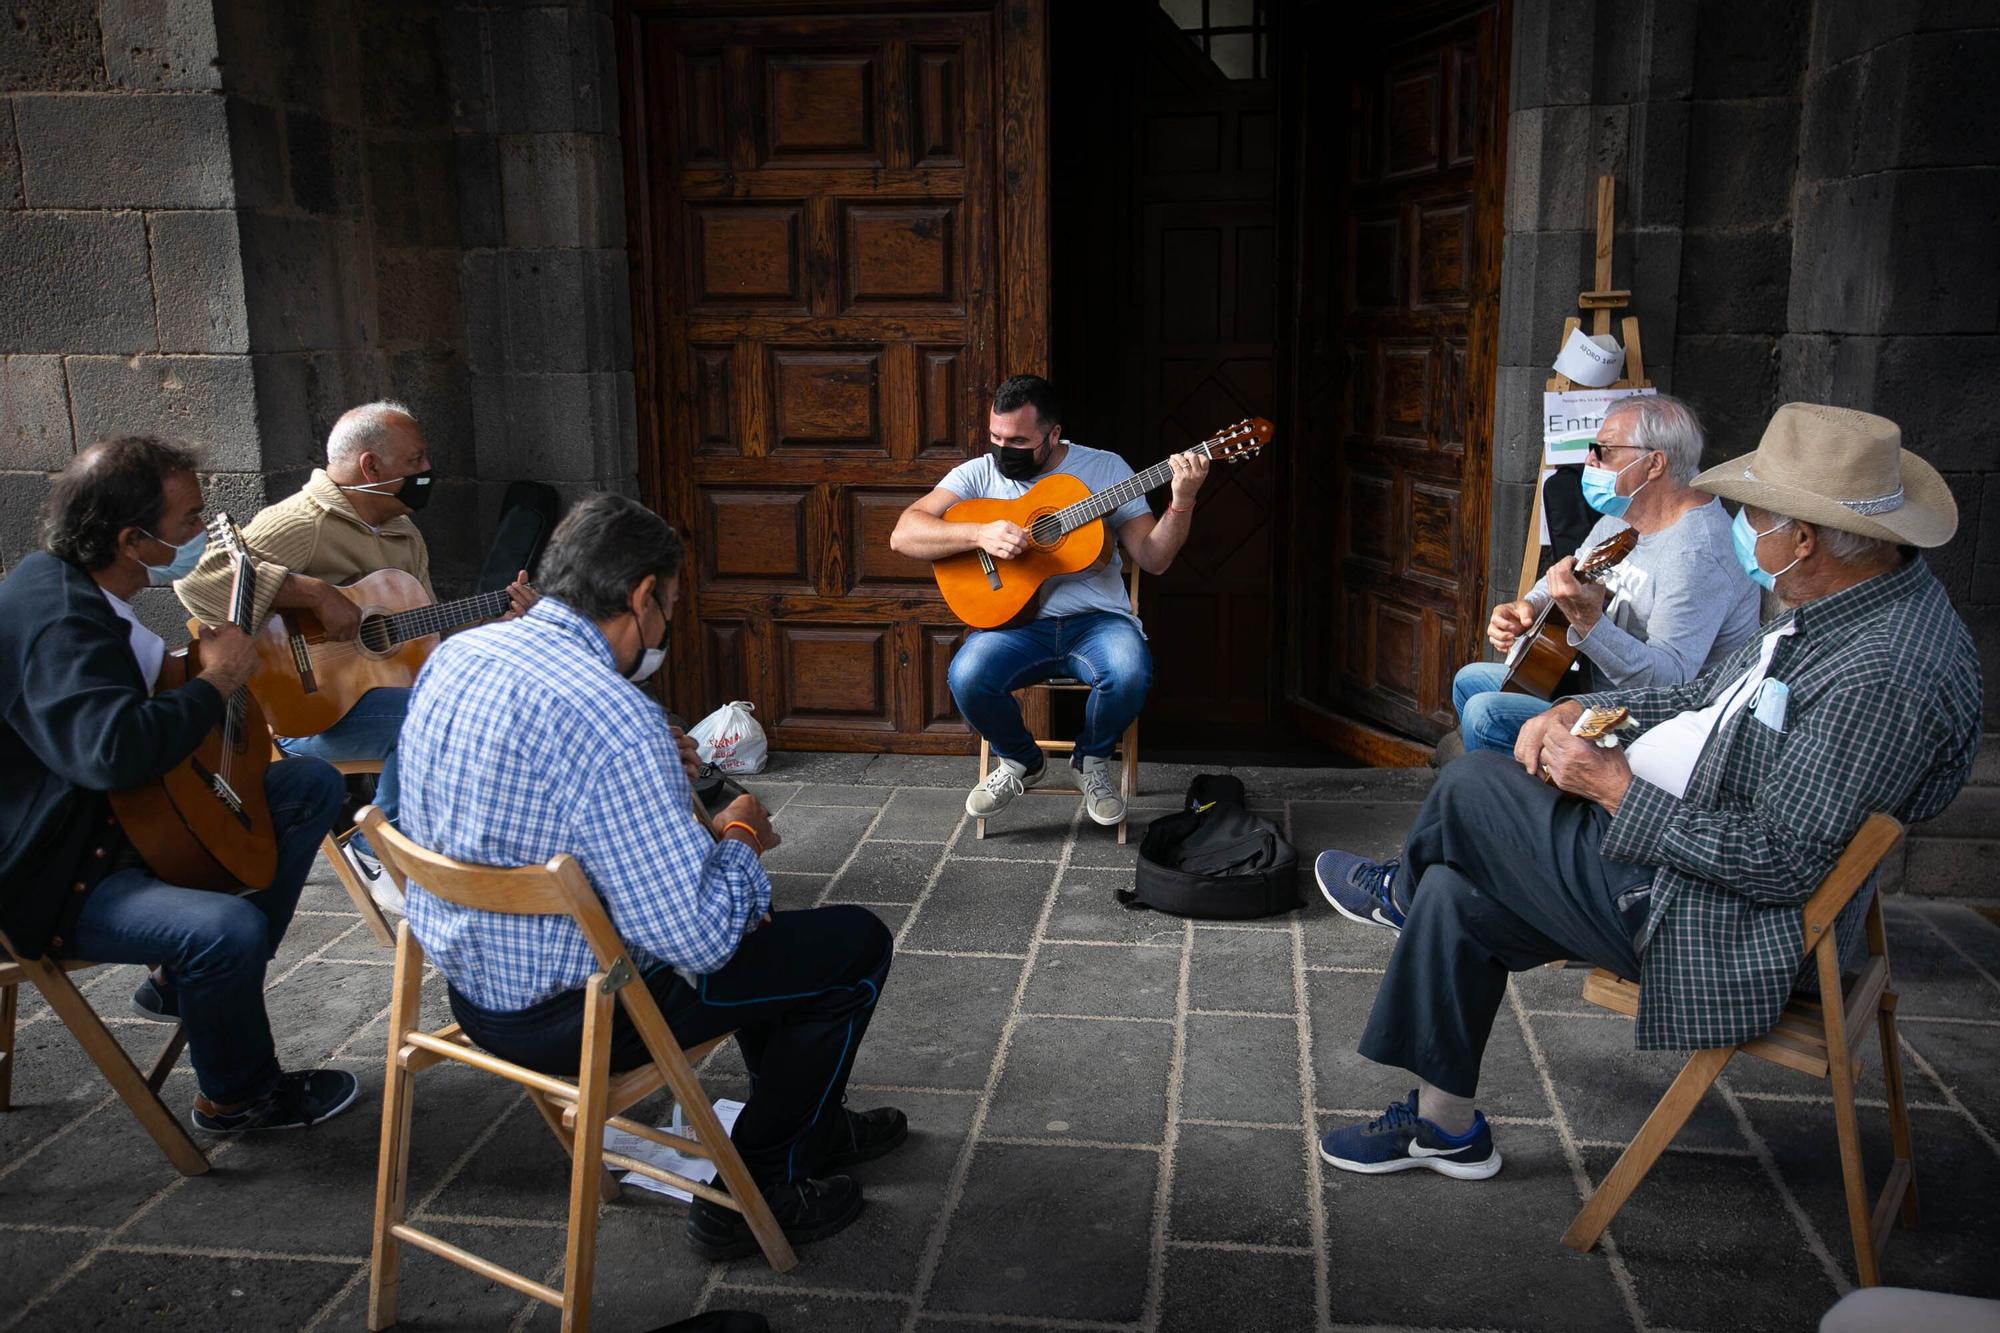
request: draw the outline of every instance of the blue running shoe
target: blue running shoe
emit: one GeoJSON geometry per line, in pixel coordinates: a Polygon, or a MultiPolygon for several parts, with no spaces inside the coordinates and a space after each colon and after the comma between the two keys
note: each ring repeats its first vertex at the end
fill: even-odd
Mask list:
{"type": "Polygon", "coordinates": [[[1399,934],[1405,923],[1405,914],[1395,903],[1391,893],[1391,884],[1400,867],[1400,861],[1374,862],[1343,851],[1329,850],[1320,854],[1315,861],[1315,877],[1323,897],[1341,914],[1359,923],[1381,926],[1399,934]]]}
{"type": "Polygon", "coordinates": [[[1405,1102],[1392,1104],[1383,1116],[1365,1124],[1333,1131],[1321,1137],[1320,1152],[1324,1161],[1340,1169],[1369,1175],[1422,1167],[1459,1179],[1476,1180],[1489,1178],[1500,1170],[1502,1162],[1483,1114],[1476,1112],[1471,1130],[1454,1137],[1418,1115],[1418,1093],[1414,1088],[1405,1102]]]}

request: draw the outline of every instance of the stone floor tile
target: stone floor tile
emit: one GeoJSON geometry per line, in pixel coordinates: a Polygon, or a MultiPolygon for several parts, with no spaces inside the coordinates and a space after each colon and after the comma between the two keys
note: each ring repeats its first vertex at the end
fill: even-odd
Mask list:
{"type": "Polygon", "coordinates": [[[159,1253],[102,1252],[17,1327],[42,1330],[109,1329],[187,1330],[191,1333],[210,1333],[219,1329],[275,1329],[296,1327],[338,1292],[355,1270],[351,1264],[253,1259],[216,1259],[159,1253]]]}
{"type": "Polygon", "coordinates": [[[1902,1012],[2000,1020],[2000,988],[1960,951],[1970,942],[1984,943],[1988,973],[1993,971],[1992,959],[2000,955],[2000,931],[1969,910],[1952,906],[1919,909],[1911,905],[1885,906],[1885,932],[1895,987],[1900,994],[1902,1012]]]}
{"type": "Polygon", "coordinates": [[[734,779],[745,789],[758,797],[770,812],[780,812],[795,798],[804,784],[796,782],[777,782],[753,777],[734,779]]]}
{"type": "Polygon", "coordinates": [[[833,876],[826,874],[814,874],[790,872],[780,872],[769,875],[772,886],[771,904],[774,911],[802,911],[816,906],[833,876]]]}
{"type": "Polygon", "coordinates": [[[756,1285],[908,1292],[913,1288],[928,1242],[945,1204],[946,1189],[978,1105],[973,1097],[936,1094],[853,1092],[849,1104],[857,1108],[891,1104],[904,1110],[910,1119],[910,1138],[888,1156],[853,1168],[852,1174],[863,1184],[865,1207],[859,1218],[839,1234],[799,1249],[801,1263],[788,1274],[773,1274],[760,1256],[730,1263],[726,1281],[756,1285]]]}
{"type": "Polygon", "coordinates": [[[1302,1246],[1310,1243],[1308,1152],[1312,1150],[1304,1129],[1266,1130],[1182,1123],[1179,1129],[1174,1159],[1169,1236],[1177,1240],[1230,1242],[1255,1245],[1302,1246]]]}
{"type": "MultiPolygon", "coordinates": [[[[686,1205],[678,1201],[632,1189],[599,1214],[596,1276],[593,1286],[593,1329],[641,1331],[690,1316],[713,1266],[693,1255],[685,1239],[686,1205]]],[[[521,1237],[528,1247],[520,1258],[524,1269],[561,1262],[564,1233],[549,1231],[521,1237]]],[[[560,1311],[537,1303],[526,1328],[551,1333],[560,1328],[560,1311]]],[[[365,1323],[347,1324],[329,1321],[328,1329],[365,1328],[365,1323]]]]}
{"type": "Polygon", "coordinates": [[[1167,1024],[1104,1020],[1022,1019],[1015,1025],[1000,1083],[995,1091],[983,1132],[989,1135],[1160,1144],[1165,1132],[1168,1061],[1174,1039],[1167,1024]]]}
{"type": "Polygon", "coordinates": [[[1376,802],[1323,801],[1294,799],[1291,803],[1292,841],[1308,874],[1319,851],[1338,849],[1376,859],[1386,859],[1399,855],[1402,842],[1419,808],[1419,802],[1376,802]]]}
{"type": "Polygon", "coordinates": [[[1304,1114],[1299,1069],[1298,1031],[1295,1019],[1255,1019],[1196,1015],[1188,1018],[1179,1113],[1187,1117],[1274,1123],[1300,1122],[1304,1114]]]}
{"type": "Polygon", "coordinates": [[[1178,1249],[1171,1251],[1166,1270],[1160,1324],[1161,1333],[1216,1333],[1220,1330],[1254,1328],[1260,1333],[1308,1333],[1317,1328],[1314,1259],[1308,1255],[1252,1253],[1178,1249]]]}
{"type": "Polygon", "coordinates": [[[1141,942],[1179,947],[1185,936],[1184,919],[1149,910],[1128,908],[1116,901],[1115,892],[1132,887],[1133,875],[1112,869],[1070,868],[1065,871],[1045,932],[1045,938],[1141,942]]]}
{"type": "Polygon", "coordinates": [[[962,793],[973,785],[977,778],[978,762],[976,752],[960,755],[885,754],[870,756],[856,780],[871,785],[957,789],[962,793]]]}
{"type": "Polygon", "coordinates": [[[949,862],[919,909],[901,943],[904,947],[936,950],[1025,953],[1033,936],[1053,877],[1054,867],[1039,865],[1015,867],[953,861],[949,862]]]}
{"type": "MultiPolygon", "coordinates": [[[[522,1310],[540,1303],[493,1283],[464,1268],[411,1247],[403,1247],[397,1301],[398,1328],[433,1333],[469,1333],[506,1328],[522,1310]]],[[[551,1285],[561,1285],[565,1234],[555,1229],[434,1223],[423,1228],[488,1259],[551,1285]]],[[[331,1330],[367,1329],[368,1290],[366,1276],[344,1295],[320,1327],[331,1330]]],[[[607,1269],[602,1249],[593,1294],[600,1301],[619,1292],[626,1283],[655,1284],[659,1270],[672,1268],[676,1253],[666,1265],[656,1259],[644,1273],[623,1276],[607,1269]]],[[[600,1242],[620,1230],[624,1208],[615,1204],[600,1221],[600,1242]]],[[[557,1324],[537,1314],[538,1327],[553,1328],[557,1324]]]]}
{"type": "Polygon", "coordinates": [[[946,1241],[926,1307],[946,1311],[1131,1322],[1143,1313],[1159,1159],[1149,1151],[984,1144],[979,1148],[946,1241]]]}
{"type": "MultiPolygon", "coordinates": [[[[1840,1294],[1806,1249],[1777,1189],[1755,1159],[1668,1151],[1627,1202],[1610,1228],[1650,1322],[1672,1328],[1768,1333],[1808,1333],[1840,1294]]],[[[1601,1180],[1618,1156],[1612,1149],[1587,1149],[1583,1157],[1592,1181],[1601,1180]]],[[[1831,1253],[1842,1254],[1841,1236],[1827,1237],[1831,1253]]]]}
{"type": "Polygon", "coordinates": [[[885,804],[893,789],[847,783],[823,783],[809,782],[802,785],[791,803],[796,806],[834,806],[878,809],[885,804]]]}
{"type": "Polygon", "coordinates": [[[907,787],[897,789],[886,803],[883,813],[872,834],[873,838],[940,843],[947,841],[965,816],[965,791],[956,789],[944,790],[907,787]]]}
{"type": "MultiPolygon", "coordinates": [[[[1396,1262],[1333,1264],[1330,1291],[1331,1318],[1336,1323],[1543,1330],[1553,1333],[1631,1328],[1610,1267],[1601,1253],[1577,1254],[1557,1242],[1579,1203],[1568,1163],[1554,1130],[1527,1128],[1510,1131],[1503,1148],[1503,1171],[1484,1182],[1459,1181],[1422,1169],[1370,1176],[1322,1167],[1328,1242],[1332,1255],[1371,1251],[1383,1237],[1396,1237],[1396,1262]]],[[[1661,1324],[1679,1328],[1707,1326],[1652,1316],[1661,1324]]],[[[1344,1123],[1323,1118],[1322,1133],[1344,1123]]]]}
{"type": "Polygon", "coordinates": [[[10,1228],[0,1231],[0,1251],[6,1255],[6,1262],[0,1264],[0,1307],[13,1312],[39,1294],[102,1239],[106,1232],[33,1232],[10,1228]]]}
{"type": "Polygon", "coordinates": [[[1297,917],[1303,936],[1303,957],[1308,967],[1366,968],[1380,971],[1387,966],[1398,938],[1394,932],[1349,920],[1330,907],[1321,896],[1308,870],[1301,870],[1304,904],[1297,917]]]}
{"type": "MultiPolygon", "coordinates": [[[[1377,1114],[1391,1102],[1403,1100],[1417,1081],[1410,1071],[1375,1063],[1359,1054],[1357,1047],[1375,998],[1378,978],[1353,973],[1309,973],[1308,978],[1309,1013],[1318,1107],[1324,1109],[1343,1108],[1377,1114]]],[[[1544,1117],[1551,1112],[1517,1021],[1509,1007],[1503,1004],[1488,1040],[1478,1088],[1478,1102],[1489,1115],[1544,1117]]]]}
{"type": "Polygon", "coordinates": [[[765,854],[764,863],[768,869],[825,873],[837,871],[853,852],[878,812],[867,808],[820,806],[803,806],[793,803],[776,818],[774,826],[781,838],[780,845],[765,854]]]}
{"type": "MultiPolygon", "coordinates": [[[[113,1094],[110,1086],[64,1025],[52,1018],[18,1029],[11,1111],[0,1115],[0,1171],[59,1131],[67,1129],[113,1094]]],[[[165,1026],[134,1021],[115,1026],[110,1030],[142,1072],[148,1071],[170,1036],[165,1026]]],[[[192,1083],[184,1055],[170,1087],[178,1092],[184,1080],[191,1096],[192,1083]]],[[[143,1133],[118,1101],[113,1108],[143,1143],[143,1133]]],[[[0,1179],[0,1192],[18,1188],[21,1171],[0,1179]]],[[[20,1168],[32,1175],[35,1168],[20,1168]]]]}
{"type": "MultiPolygon", "coordinates": [[[[112,1227],[120,1224],[141,1204],[180,1177],[118,1099],[105,1104],[91,1103],[75,1128],[0,1181],[0,1212],[8,1222],[112,1227]]],[[[186,1115],[195,1092],[192,1074],[183,1063],[162,1088],[163,1101],[177,1115],[186,1115]]],[[[209,1147],[206,1136],[195,1135],[198,1146],[209,1147]]],[[[11,1120],[22,1112],[10,1112],[0,1120],[11,1120]]]]}
{"type": "MultiPolygon", "coordinates": [[[[1911,1053],[1919,1054],[1948,1078],[1952,1092],[1991,1135],[2000,1140],[2000,1028],[1902,1020],[1897,1024],[1907,1096],[1913,1100],[1938,1101],[1943,1097],[1930,1078],[1918,1066],[1911,1053]]],[[[1883,1094],[1879,1080],[1866,1073],[1859,1089],[1862,1096],[1880,1098],[1883,1094]]]]}
{"type": "Polygon", "coordinates": [[[908,1305],[905,1301],[814,1293],[809,1295],[782,1291],[750,1290],[735,1286],[719,1288],[706,1305],[709,1310],[740,1310],[765,1314],[774,1330],[810,1330],[814,1333],[898,1333],[907,1317],[908,1305]]]}
{"type": "Polygon", "coordinates": [[[1069,864],[1074,867],[1106,868],[1122,871],[1129,877],[1135,873],[1143,831],[1143,822],[1135,817],[1128,829],[1128,841],[1121,845],[1114,839],[1091,835],[1088,829],[1079,829],[1079,836],[1071,850],[1069,864]]]}
{"type": "Polygon", "coordinates": [[[391,1002],[392,969],[334,961],[306,962],[266,993],[266,1006],[280,1064],[286,1068],[313,1067],[376,1017],[391,1002]]]}
{"type": "Polygon", "coordinates": [[[1038,952],[1022,1004],[1024,1011],[1044,1013],[1172,1018],[1175,1011],[1180,969],[1180,951],[1130,946],[1044,944],[1038,952]]]}
{"type": "Polygon", "coordinates": [[[1519,996],[1524,1006],[1530,1010],[1601,1016],[1607,1013],[1603,1008],[1584,999],[1581,992],[1590,970],[1587,966],[1571,967],[1550,967],[1544,966],[1510,974],[1509,987],[1519,996]]]}
{"type": "Polygon", "coordinates": [[[769,754],[767,767],[761,777],[767,781],[832,784],[859,782],[879,756],[857,753],[788,751],[774,751],[769,754]]]}
{"type": "MultiPolygon", "coordinates": [[[[988,819],[986,837],[976,838],[976,825],[969,823],[953,850],[956,857],[1055,860],[1060,856],[1078,815],[1080,798],[1073,793],[1053,795],[1025,795],[1016,799],[1001,813],[988,819]]],[[[1079,841],[1084,836],[1082,828],[1077,830],[1079,841]]]]}
{"type": "Polygon", "coordinates": [[[845,900],[915,902],[927,884],[940,859],[941,847],[929,844],[887,843],[870,841],[862,844],[836,882],[835,897],[845,900]]]}
{"type": "MultiPolygon", "coordinates": [[[[1635,1050],[1633,1025],[1628,1019],[1541,1017],[1530,1020],[1543,1048],[1556,1097],[1565,1110],[1572,1133],[1580,1139],[1622,1143],[1630,1142],[1687,1060],[1687,1052],[1635,1050]]],[[[1681,1131],[1679,1141],[1691,1146],[1740,1149],[1746,1146],[1737,1124],[1719,1095],[1712,1090],[1697,1107],[1681,1131]]],[[[1732,1078],[1737,1065],[1754,1065],[1762,1062],[1739,1058],[1730,1064],[1732,1078]]],[[[1790,1090],[1799,1091],[1809,1080],[1793,1075],[1790,1090]]]]}
{"type": "Polygon", "coordinates": [[[881,1000],[862,1045],[852,1077],[856,1082],[972,1089],[984,1088],[1024,962],[1004,959],[971,959],[902,955],[895,960],[881,1000]]]}
{"type": "Polygon", "coordinates": [[[1293,934],[1282,925],[1290,919],[1282,916],[1270,919],[1279,924],[1271,928],[1241,929],[1196,925],[1189,977],[1189,1002],[1190,1008],[1293,1013],[1297,1006],[1293,977],[1293,934]]]}

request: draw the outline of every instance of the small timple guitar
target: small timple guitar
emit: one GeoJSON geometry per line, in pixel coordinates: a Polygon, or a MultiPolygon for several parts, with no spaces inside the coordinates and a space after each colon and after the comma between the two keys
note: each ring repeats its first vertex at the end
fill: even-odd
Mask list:
{"type": "MultiPolygon", "coordinates": [[[[1569,622],[1552,597],[1543,607],[1531,626],[1519,636],[1505,660],[1508,671],[1501,690],[1550,700],[1579,650],[1567,641],[1569,622]]],[[[1612,536],[1575,563],[1572,573],[1581,582],[1594,582],[1627,557],[1636,548],[1640,534],[1628,526],[1612,536]]]]}
{"type": "MultiPolygon", "coordinates": [[[[1013,559],[998,560],[980,548],[933,562],[934,577],[949,608],[970,627],[988,629],[1014,623],[1030,611],[1046,581],[1099,568],[1111,558],[1115,539],[1105,518],[1122,505],[1168,483],[1173,478],[1170,460],[1164,460],[1095,495],[1076,477],[1059,471],[1044,478],[1015,500],[968,498],[945,510],[944,521],[980,524],[1001,520],[1014,521],[1028,536],[1029,548],[1013,559]]],[[[1231,425],[1188,451],[1215,460],[1241,461],[1255,455],[1270,441],[1274,428],[1267,419],[1250,418],[1231,425]]]]}
{"type": "MultiPolygon", "coordinates": [[[[272,750],[270,729],[250,692],[240,688],[227,702],[224,719],[187,758],[152,784],[109,794],[113,813],[134,848],[158,878],[178,886],[247,893],[267,887],[275,875],[279,848],[263,785],[272,750]]],[[[234,570],[230,622],[247,630],[255,603],[253,566],[228,515],[218,513],[209,525],[210,541],[230,556],[234,570]]],[[[201,673],[198,636],[185,650],[165,657],[155,693],[184,686],[201,673]]]]}
{"type": "Polygon", "coordinates": [[[505,589],[434,604],[420,582],[405,571],[389,569],[369,574],[336,590],[356,606],[362,617],[355,640],[328,639],[316,614],[291,609],[272,617],[256,634],[259,664],[250,684],[277,735],[293,738],[318,734],[335,725],[363,695],[378,687],[409,687],[441,634],[499,616],[510,607],[505,589]]]}

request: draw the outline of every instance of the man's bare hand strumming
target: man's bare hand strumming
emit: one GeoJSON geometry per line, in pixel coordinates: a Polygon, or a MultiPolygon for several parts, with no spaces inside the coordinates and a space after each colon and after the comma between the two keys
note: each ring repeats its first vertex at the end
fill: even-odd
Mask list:
{"type": "Polygon", "coordinates": [[[1633,777],[1623,748],[1605,748],[1570,734],[1570,729],[1582,714],[1582,705],[1570,699],[1527,721],[1518,736],[1513,756],[1529,774],[1545,780],[1562,792],[1595,802],[1615,817],[1633,777]]]}
{"type": "Polygon", "coordinates": [[[234,624],[219,627],[204,627],[199,637],[198,656],[201,669],[198,679],[206,681],[226,699],[247,683],[257,667],[256,643],[234,624]]]}
{"type": "Polygon", "coordinates": [[[1488,627],[1489,642],[1503,655],[1510,652],[1519,636],[1532,626],[1534,619],[1534,608],[1524,599],[1499,604],[1493,610],[1488,627]]]}
{"type": "Polygon", "coordinates": [[[1026,552],[1030,544],[1026,532],[1016,524],[1007,520],[996,520],[979,526],[978,547],[998,559],[1012,559],[1026,552]]]}

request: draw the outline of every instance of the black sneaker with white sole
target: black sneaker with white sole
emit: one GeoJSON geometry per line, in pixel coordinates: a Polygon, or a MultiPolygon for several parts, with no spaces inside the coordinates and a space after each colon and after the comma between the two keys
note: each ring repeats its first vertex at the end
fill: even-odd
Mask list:
{"type": "Polygon", "coordinates": [[[158,975],[149,975],[134,992],[130,1004],[131,1011],[135,1016],[148,1021],[177,1025],[180,1021],[177,990],[169,983],[164,983],[158,975]]]}
{"type": "Polygon", "coordinates": [[[209,1133],[230,1134],[261,1130],[307,1128],[344,1112],[357,1100],[359,1088],[355,1075],[335,1068],[281,1073],[277,1087],[270,1094],[234,1112],[209,1112],[198,1104],[190,1116],[195,1127],[209,1133]]]}
{"type": "MultiPolygon", "coordinates": [[[[863,1204],[861,1185],[844,1174],[764,1186],[762,1193],[785,1237],[795,1246],[826,1238],[844,1229],[860,1214],[863,1204]]],[[[745,1218],[735,1210],[697,1197],[690,1206],[687,1227],[690,1246],[698,1256],[711,1261],[739,1258],[756,1253],[760,1247],[745,1218]]],[[[715,1188],[725,1188],[718,1176],[715,1188]]]]}

